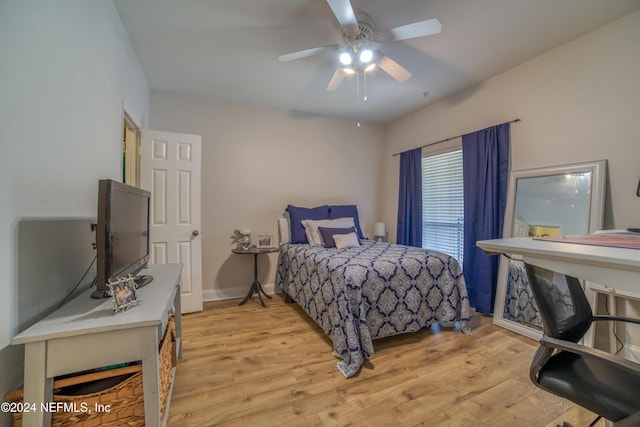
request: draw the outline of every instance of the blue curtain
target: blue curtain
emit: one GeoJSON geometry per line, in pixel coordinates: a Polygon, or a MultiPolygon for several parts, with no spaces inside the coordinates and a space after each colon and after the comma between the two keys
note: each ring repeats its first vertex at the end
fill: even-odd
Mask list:
{"type": "Polygon", "coordinates": [[[422,246],[422,149],[418,148],[400,154],[399,204],[398,205],[397,236],[396,240],[398,244],[420,247],[422,246]]]}
{"type": "Polygon", "coordinates": [[[509,170],[510,125],[506,123],[462,136],[463,158],[464,206],[464,274],[470,300],[470,304],[477,312],[488,315],[493,312],[498,272],[499,256],[488,256],[476,245],[476,241],[481,240],[501,238],[502,234],[509,170]]]}

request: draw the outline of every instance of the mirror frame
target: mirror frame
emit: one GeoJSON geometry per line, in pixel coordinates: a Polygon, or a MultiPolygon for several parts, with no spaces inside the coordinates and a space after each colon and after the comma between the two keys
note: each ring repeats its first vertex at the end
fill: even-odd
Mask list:
{"type": "MultiPolygon", "coordinates": [[[[591,162],[514,171],[510,172],[503,228],[503,238],[512,238],[515,209],[517,183],[519,179],[524,178],[591,172],[589,215],[589,234],[601,229],[603,224],[605,201],[607,160],[600,160],[591,162]]],[[[510,260],[501,254],[500,259],[495,302],[493,316],[493,323],[497,325],[537,340],[541,339],[542,331],[526,325],[504,318],[505,301],[510,260]]]]}

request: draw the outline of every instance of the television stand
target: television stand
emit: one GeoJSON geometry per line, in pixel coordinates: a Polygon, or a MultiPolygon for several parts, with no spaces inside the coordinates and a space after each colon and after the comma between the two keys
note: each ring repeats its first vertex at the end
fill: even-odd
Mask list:
{"type": "Polygon", "coordinates": [[[154,280],[153,276],[149,275],[140,275],[134,277],[134,282],[136,286],[136,289],[140,289],[148,284],[154,280]]]}
{"type": "MultiPolygon", "coordinates": [[[[13,338],[12,345],[24,345],[24,402],[37,407],[34,411],[23,413],[22,426],[51,426],[52,411],[41,410],[45,404],[53,402],[53,380],[56,376],[133,361],[142,360],[142,367],[145,425],[156,427],[167,426],[170,410],[171,387],[166,397],[164,416],[161,418],[160,366],[159,353],[160,342],[168,327],[170,314],[174,313],[176,338],[176,355],[178,359],[182,358],[182,335],[180,285],[181,264],[162,264],[149,266],[148,271],[155,278],[153,287],[140,290],[141,304],[123,312],[114,313],[111,301],[90,299],[88,290],[13,338]]],[[[112,407],[112,416],[117,417],[118,408],[112,407]]],[[[175,367],[172,371],[171,384],[175,381],[175,367]]]]}

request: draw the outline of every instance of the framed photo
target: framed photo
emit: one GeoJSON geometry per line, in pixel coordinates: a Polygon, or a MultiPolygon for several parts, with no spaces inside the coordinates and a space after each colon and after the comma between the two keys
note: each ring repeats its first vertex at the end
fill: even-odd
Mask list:
{"type": "Polygon", "coordinates": [[[273,248],[273,236],[271,235],[258,235],[257,238],[257,245],[256,245],[258,249],[263,248],[273,248]]]}
{"type": "Polygon", "coordinates": [[[561,231],[559,226],[551,225],[553,226],[545,225],[529,225],[528,230],[528,237],[561,236],[561,231]]]}
{"type": "Polygon", "coordinates": [[[131,275],[129,277],[117,279],[108,283],[111,293],[114,312],[117,312],[126,310],[133,306],[139,305],[139,301],[136,294],[136,289],[134,279],[131,275]]]}

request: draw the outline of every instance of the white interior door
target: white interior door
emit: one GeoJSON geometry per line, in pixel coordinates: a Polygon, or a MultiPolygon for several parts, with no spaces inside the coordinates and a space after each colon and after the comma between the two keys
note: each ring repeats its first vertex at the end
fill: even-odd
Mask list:
{"type": "Polygon", "coordinates": [[[180,134],[150,130],[141,130],[140,186],[151,192],[151,218],[150,229],[151,245],[150,264],[174,263],[178,262],[183,264],[181,279],[182,298],[181,303],[183,313],[202,311],[202,278],[201,253],[201,137],[197,135],[180,134]]]}

